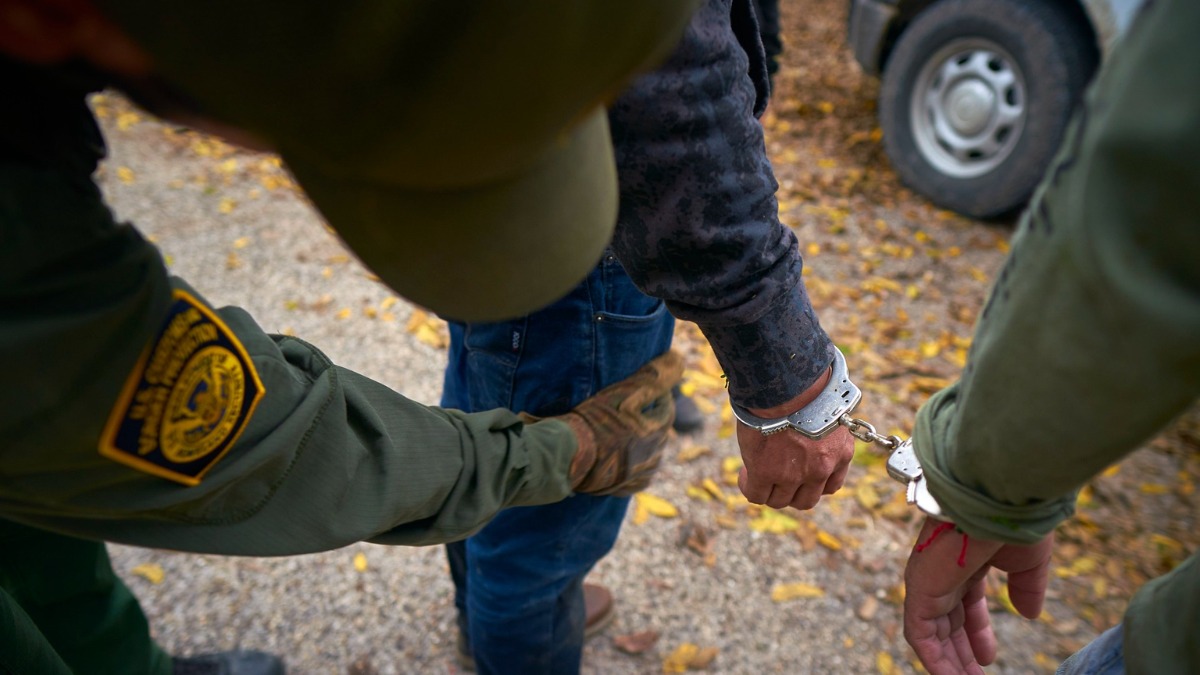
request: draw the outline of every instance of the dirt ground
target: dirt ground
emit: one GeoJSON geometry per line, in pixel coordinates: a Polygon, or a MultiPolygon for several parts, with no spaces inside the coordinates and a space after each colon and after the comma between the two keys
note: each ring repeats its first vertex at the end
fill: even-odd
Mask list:
{"type": "MultiPolygon", "coordinates": [[[[688,387],[710,416],[704,433],[675,440],[660,479],[633,506],[617,548],[592,575],[618,592],[618,622],[585,649],[585,673],[680,672],[689,665],[723,673],[908,673],[917,669],[900,633],[901,571],[914,535],[914,515],[884,471],[882,454],[861,446],[846,488],[810,513],[765,511],[745,504],[730,481],[738,461],[718,366],[694,325],[680,324],[678,344],[689,356],[688,387]]],[[[785,49],[764,128],[779,180],[781,217],[797,233],[806,262],[805,282],[825,328],[844,351],[865,399],[857,414],[889,433],[908,434],[917,408],[930,394],[954,380],[964,361],[975,316],[1006,251],[1013,224],[974,222],[932,206],[900,185],[883,154],[875,112],[878,82],[859,73],[845,45],[845,0],[786,0],[782,3],[785,49]]],[[[444,353],[444,326],[375,282],[311,211],[276,160],[155,123],[110,95],[94,102],[112,149],[99,178],[115,210],[155,238],[172,268],[215,302],[244,305],[267,330],[297,334],[322,347],[331,357],[423,402],[436,402],[444,353]]],[[[285,654],[294,673],[458,673],[453,657],[453,611],[444,561],[438,548],[400,550],[360,544],[341,551],[276,560],[225,558],[112,546],[115,564],[143,601],[158,639],[175,654],[246,646],[285,654]]],[[[1000,637],[999,673],[1052,672],[1059,661],[1118,619],[1130,595],[1141,583],[1178,563],[1197,546],[1194,487],[1199,474],[1200,417],[1195,410],[1083,490],[1078,517],[1062,527],[1046,612],[1036,623],[1017,618],[1002,601],[1003,575],[990,579],[992,615],[1000,637]]]]}

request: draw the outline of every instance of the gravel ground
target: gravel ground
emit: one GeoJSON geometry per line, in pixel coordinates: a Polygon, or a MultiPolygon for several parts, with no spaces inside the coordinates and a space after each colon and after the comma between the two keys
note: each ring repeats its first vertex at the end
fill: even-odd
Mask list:
{"type": "MultiPolygon", "coordinates": [[[[880,477],[878,463],[856,466],[846,489],[811,513],[788,512],[798,523],[780,535],[753,530],[751,514],[688,495],[708,477],[727,493],[722,463],[737,456],[720,393],[701,389],[698,397],[714,409],[703,433],[673,440],[668,460],[651,492],[678,506],[679,516],[627,523],[613,553],[599,564],[591,578],[612,587],[618,598],[617,622],[586,646],[583,671],[594,674],[663,672],[663,659],[686,643],[720,650],[707,670],[714,673],[906,673],[915,670],[900,631],[901,572],[914,532],[913,522],[888,511],[898,491],[880,477]],[[613,637],[656,630],[658,642],[637,656],[619,651],[613,637]],[[804,583],[824,594],[775,603],[770,596],[776,585],[804,583]]],[[[771,110],[764,121],[780,180],[781,211],[805,247],[809,289],[825,326],[845,350],[867,397],[861,413],[889,430],[908,431],[916,406],[958,368],[954,359],[1003,254],[1009,227],[968,221],[935,209],[899,186],[882,157],[873,119],[877,83],[858,75],[843,45],[844,3],[835,0],[784,4],[786,50],[771,110]]],[[[213,303],[242,305],[269,331],[295,334],[324,349],[331,358],[424,403],[437,401],[446,352],[436,344],[443,329],[375,281],[338,242],[270,157],[241,152],[196,135],[163,127],[110,96],[94,102],[110,143],[110,157],[98,177],[118,217],[134,222],[160,246],[173,272],[188,280],[213,303]]],[[[252,647],[282,654],[292,673],[455,673],[452,588],[441,548],[392,548],[361,544],[328,553],[277,559],[231,558],[112,546],[114,565],[142,600],[158,640],[174,654],[252,647]],[[161,567],[161,581],[141,570],[161,567]]],[[[1047,620],[1027,623],[992,603],[1001,649],[994,673],[1054,672],[1052,666],[1110,622],[1143,574],[1123,586],[1113,568],[1133,564],[1106,533],[1110,520],[1094,517],[1088,536],[1109,545],[1096,551],[1110,583],[1052,577],[1047,620]]],[[[1139,453],[1129,469],[1096,490],[1096,502],[1113,501],[1139,537],[1144,523],[1173,521],[1164,541],[1196,546],[1192,501],[1111,481],[1195,476],[1195,421],[1190,436],[1158,453],[1139,453]]],[[[680,346],[700,371],[708,357],[692,326],[681,325],[680,346]]],[[[1089,553],[1087,538],[1066,552],[1089,553]]]]}

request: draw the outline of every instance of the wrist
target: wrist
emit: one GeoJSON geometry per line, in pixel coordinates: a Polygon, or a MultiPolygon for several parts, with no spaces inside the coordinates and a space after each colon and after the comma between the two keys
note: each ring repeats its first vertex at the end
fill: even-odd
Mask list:
{"type": "Polygon", "coordinates": [[[780,412],[770,415],[757,413],[741,406],[731,400],[733,414],[741,424],[769,435],[792,429],[812,439],[820,440],[833,431],[861,401],[861,391],[849,378],[845,357],[835,347],[833,364],[827,372],[792,401],[765,409],[780,412]],[[791,402],[808,401],[797,407],[791,407],[791,402]]]}
{"type": "Polygon", "coordinates": [[[591,428],[581,416],[573,413],[567,413],[559,418],[570,427],[576,438],[577,443],[575,453],[571,461],[569,469],[569,480],[572,488],[577,488],[584,480],[594,467],[596,463],[596,451],[594,433],[591,428]]]}
{"type": "Polygon", "coordinates": [[[775,406],[767,408],[747,407],[748,410],[758,416],[771,418],[778,417],[784,417],[801,409],[817,398],[827,385],[832,375],[832,366],[830,366],[806,389],[791,399],[775,406]]]}

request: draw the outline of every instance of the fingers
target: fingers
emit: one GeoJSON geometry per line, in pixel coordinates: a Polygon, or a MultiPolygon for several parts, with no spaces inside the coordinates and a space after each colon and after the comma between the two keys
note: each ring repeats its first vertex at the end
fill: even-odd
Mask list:
{"type": "Polygon", "coordinates": [[[969,641],[970,649],[977,661],[982,665],[989,665],[994,661],[997,647],[997,642],[990,622],[990,618],[985,595],[985,583],[982,578],[970,586],[962,601],[964,612],[964,624],[963,628],[969,641]]]}
{"type": "Polygon", "coordinates": [[[1029,547],[1007,547],[998,558],[995,565],[1009,571],[1008,582],[1009,597],[1015,607],[1025,618],[1036,619],[1041,613],[1044,600],[1053,545],[1053,535],[1049,535],[1039,543],[1029,547]]]}
{"type": "Polygon", "coordinates": [[[681,382],[683,370],[683,358],[677,351],[670,350],[652,360],[627,378],[611,385],[596,395],[602,397],[611,392],[629,392],[620,399],[618,408],[629,414],[637,414],[656,399],[669,395],[672,388],[681,382]]]}
{"type": "Polygon", "coordinates": [[[843,487],[846,478],[850,467],[850,462],[847,461],[835,469],[834,473],[830,476],[824,487],[822,494],[827,495],[831,495],[835,493],[843,487]]]}
{"type": "Polygon", "coordinates": [[[765,504],[770,496],[775,485],[750,476],[747,468],[743,466],[739,473],[738,484],[743,494],[749,502],[756,504],[765,504]]]}

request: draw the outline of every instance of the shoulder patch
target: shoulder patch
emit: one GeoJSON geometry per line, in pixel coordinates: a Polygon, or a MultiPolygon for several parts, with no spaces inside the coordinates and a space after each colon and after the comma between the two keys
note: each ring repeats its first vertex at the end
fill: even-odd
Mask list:
{"type": "Polygon", "coordinates": [[[195,485],[225,455],[243,431],[265,390],[252,362],[236,336],[217,315],[188,292],[176,288],[173,301],[159,331],[134,367],[108,420],[98,448],[103,456],[145,472],[187,485],[195,485]]]}

